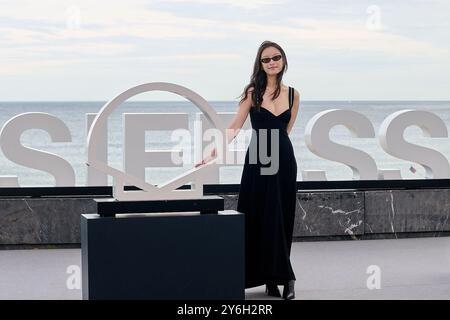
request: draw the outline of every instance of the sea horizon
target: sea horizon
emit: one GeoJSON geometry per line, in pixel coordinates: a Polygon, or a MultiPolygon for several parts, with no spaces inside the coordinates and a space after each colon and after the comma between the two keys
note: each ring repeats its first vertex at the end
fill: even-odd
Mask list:
{"type": "MultiPolygon", "coordinates": [[[[365,99],[356,99],[352,100],[340,99],[309,100],[302,100],[301,98],[300,103],[305,102],[450,102],[450,99],[426,99],[416,100],[400,99],[388,100],[379,99],[375,100],[365,99]]],[[[0,100],[0,103],[45,103],[43,102],[57,103],[66,102],[70,103],[77,102],[98,102],[105,103],[111,100],[0,100]]],[[[188,102],[186,99],[182,100],[136,100],[130,99],[125,102],[188,102]]],[[[204,99],[210,102],[234,102],[240,100],[210,100],[204,99]]]]}

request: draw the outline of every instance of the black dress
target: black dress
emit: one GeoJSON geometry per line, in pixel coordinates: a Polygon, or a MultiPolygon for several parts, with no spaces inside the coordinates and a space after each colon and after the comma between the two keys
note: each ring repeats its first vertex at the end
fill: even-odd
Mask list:
{"type": "Polygon", "coordinates": [[[291,110],[294,98],[294,89],[289,86],[289,108],[277,116],[262,106],[258,112],[253,106],[250,110],[250,117],[253,130],[251,141],[247,151],[241,180],[237,210],[245,214],[245,287],[249,288],[263,285],[270,282],[281,285],[290,280],[296,280],[291,264],[290,258],[296,201],[296,187],[297,165],[292,144],[287,132],[287,126],[291,117],[291,110]],[[268,169],[275,160],[277,150],[273,143],[279,143],[278,157],[279,166],[274,174],[262,174],[261,168],[268,169]],[[267,149],[260,155],[259,151],[261,147],[260,143],[267,143],[267,149]],[[274,160],[269,163],[263,159],[265,155],[274,160]],[[250,152],[257,155],[255,162],[254,157],[248,156],[250,152]],[[278,131],[278,136],[271,135],[271,131],[278,131]]]}

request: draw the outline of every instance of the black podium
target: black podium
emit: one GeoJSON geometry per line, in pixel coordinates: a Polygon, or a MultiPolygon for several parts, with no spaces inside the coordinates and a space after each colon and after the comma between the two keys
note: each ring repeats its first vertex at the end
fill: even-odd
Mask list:
{"type": "Polygon", "coordinates": [[[208,300],[227,299],[236,300],[245,298],[244,221],[244,215],[233,210],[223,210],[223,198],[212,196],[206,196],[201,199],[161,201],[116,201],[112,199],[97,199],[98,213],[81,215],[82,276],[82,291],[83,299],[140,299],[163,300],[208,300]]]}

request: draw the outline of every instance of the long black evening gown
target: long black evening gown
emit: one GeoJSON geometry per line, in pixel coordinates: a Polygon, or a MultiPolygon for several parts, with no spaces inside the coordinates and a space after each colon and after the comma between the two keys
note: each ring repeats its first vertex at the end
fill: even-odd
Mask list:
{"type": "Polygon", "coordinates": [[[277,116],[261,106],[259,113],[253,106],[250,111],[250,117],[253,130],[252,137],[246,155],[241,181],[238,202],[237,211],[245,214],[245,287],[249,288],[263,285],[270,282],[281,285],[290,280],[296,280],[291,264],[290,258],[296,201],[296,188],[297,166],[293,148],[287,132],[287,126],[291,117],[291,109],[293,104],[294,92],[293,88],[289,87],[289,108],[277,116]],[[279,168],[275,174],[261,174],[260,168],[267,168],[272,165],[263,160],[264,153],[273,159],[272,148],[276,135],[271,138],[271,130],[278,130],[279,156],[279,168]],[[262,156],[259,155],[259,140],[267,141],[267,152],[263,152],[262,156]],[[257,157],[249,157],[249,153],[258,150],[257,157]]]}

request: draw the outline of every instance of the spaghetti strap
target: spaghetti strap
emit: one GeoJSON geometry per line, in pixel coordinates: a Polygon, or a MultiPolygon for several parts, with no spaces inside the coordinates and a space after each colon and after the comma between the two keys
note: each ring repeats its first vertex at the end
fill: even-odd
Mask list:
{"type": "Polygon", "coordinates": [[[293,105],[294,99],[294,89],[291,87],[289,87],[289,109],[291,109],[293,105]]]}

